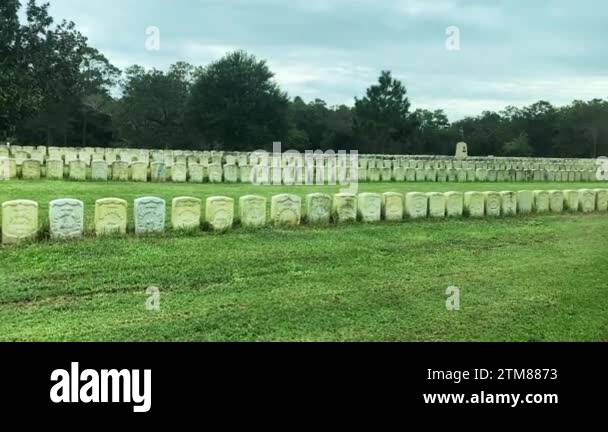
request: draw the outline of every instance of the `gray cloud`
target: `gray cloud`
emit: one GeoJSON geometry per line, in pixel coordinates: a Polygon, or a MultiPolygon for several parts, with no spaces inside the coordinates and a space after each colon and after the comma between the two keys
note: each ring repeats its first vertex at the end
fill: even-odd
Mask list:
{"type": "Polygon", "coordinates": [[[381,2],[362,0],[198,0],[165,1],[117,0],[51,0],[53,15],[75,21],[92,42],[120,68],[135,63],[150,67],[164,68],[179,59],[203,65],[234,49],[243,48],[268,61],[278,81],[292,96],[299,95],[306,99],[323,98],[330,104],[350,103],[375,81],[381,69],[389,69],[406,84],[414,108],[445,109],[451,119],[477,114],[486,109],[501,109],[508,105],[523,105],[542,99],[564,105],[572,100],[608,96],[608,58],[604,47],[608,34],[605,18],[608,13],[608,3],[590,0],[538,2],[519,0],[500,1],[478,0],[386,0],[381,2]],[[161,30],[161,51],[152,53],[144,49],[145,29],[153,24],[161,30]],[[458,26],[461,36],[461,51],[447,51],[445,47],[447,26],[458,26]]]}

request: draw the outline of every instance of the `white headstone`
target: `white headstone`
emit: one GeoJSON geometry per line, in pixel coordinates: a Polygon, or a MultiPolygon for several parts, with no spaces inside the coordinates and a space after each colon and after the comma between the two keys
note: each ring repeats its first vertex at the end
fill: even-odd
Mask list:
{"type": "Polygon", "coordinates": [[[49,215],[50,235],[52,239],[70,239],[79,238],[83,235],[84,229],[84,206],[83,202],[75,199],[60,199],[49,202],[49,215]]]}
{"type": "Polygon", "coordinates": [[[155,197],[144,197],[135,199],[134,205],[135,234],[159,233],[164,232],[165,228],[166,208],[165,200],[155,197]]]}
{"type": "Polygon", "coordinates": [[[382,195],[375,193],[360,193],[358,196],[358,214],[361,221],[366,222],[376,222],[381,220],[382,200],[382,195]]]}

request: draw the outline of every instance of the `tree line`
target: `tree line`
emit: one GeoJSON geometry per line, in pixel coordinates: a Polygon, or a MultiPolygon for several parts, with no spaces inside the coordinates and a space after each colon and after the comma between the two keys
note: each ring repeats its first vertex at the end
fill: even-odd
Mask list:
{"type": "Polygon", "coordinates": [[[4,0],[0,5],[0,138],[15,143],[63,146],[124,147],[134,148],[242,150],[271,149],[273,141],[282,141],[287,148],[303,151],[311,149],[356,150],[362,153],[425,154],[453,154],[456,141],[467,141],[470,155],[562,157],[594,157],[608,154],[608,100],[599,98],[558,107],[544,100],[522,108],[508,106],[501,112],[487,111],[451,123],[443,110],[413,109],[404,84],[385,70],[353,105],[328,106],[324,100],[304,101],[299,95],[292,98],[278,86],[267,63],[243,51],[234,51],[204,67],[178,61],[166,71],[133,66],[120,71],[80,33],[73,22],[55,23],[48,11],[48,5],[29,0],[25,5],[26,22],[19,22],[18,13],[23,4],[18,0],[4,0]]]}

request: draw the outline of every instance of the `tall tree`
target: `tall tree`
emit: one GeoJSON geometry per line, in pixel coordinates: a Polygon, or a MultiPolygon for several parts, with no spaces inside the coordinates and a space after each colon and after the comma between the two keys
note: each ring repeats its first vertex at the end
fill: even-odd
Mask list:
{"type": "Polygon", "coordinates": [[[398,80],[394,79],[389,71],[382,71],[377,84],[367,88],[366,96],[360,99],[355,98],[354,119],[354,127],[355,135],[362,140],[361,151],[382,153],[391,152],[398,153],[407,151],[411,144],[410,139],[412,134],[416,127],[416,118],[409,113],[410,104],[405,86],[398,80]]]}
{"type": "Polygon", "coordinates": [[[272,79],[274,75],[269,69],[265,61],[259,60],[243,51],[235,51],[206,67],[202,70],[193,86],[188,110],[190,120],[208,142],[212,143],[215,148],[234,150],[252,150],[260,148],[271,149],[273,141],[286,140],[288,129],[288,122],[287,118],[288,104],[287,96],[272,79]]]}
{"type": "Polygon", "coordinates": [[[182,62],[170,66],[168,73],[156,69],[146,70],[140,66],[132,66],[126,70],[124,81],[122,85],[123,95],[116,105],[114,112],[117,126],[128,146],[135,147],[166,148],[178,149],[183,148],[190,148],[196,140],[185,122],[186,108],[192,82],[197,71],[192,65],[182,62]]]}

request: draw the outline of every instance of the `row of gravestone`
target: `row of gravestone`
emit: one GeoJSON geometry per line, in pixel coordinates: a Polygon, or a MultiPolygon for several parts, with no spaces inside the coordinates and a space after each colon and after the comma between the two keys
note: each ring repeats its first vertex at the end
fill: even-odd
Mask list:
{"type": "MultiPolygon", "coordinates": [[[[396,192],[351,194],[342,192],[333,196],[321,193],[306,194],[303,215],[301,197],[291,194],[276,195],[271,198],[270,211],[270,222],[275,225],[299,225],[302,219],[311,224],[320,224],[352,222],[359,220],[364,222],[389,221],[399,221],[405,219],[460,217],[507,216],[517,214],[570,211],[587,213],[597,211],[608,212],[608,189],[581,189],[576,190],[477,192],[433,192],[429,193],[411,192],[404,195],[396,192]]],[[[27,200],[14,200],[2,204],[2,244],[13,244],[36,237],[39,231],[37,202],[27,200]]],[[[58,199],[49,203],[49,227],[51,239],[71,239],[81,237],[85,232],[84,203],[74,199],[58,199]]],[[[106,198],[95,201],[94,230],[97,235],[123,234],[127,232],[127,201],[116,198],[106,198]]],[[[134,225],[136,234],[160,233],[165,231],[166,204],[163,199],[155,197],[144,197],[134,200],[134,225]]],[[[192,197],[180,197],[172,199],[171,216],[171,227],[176,230],[195,230],[200,229],[202,200],[192,197]]],[[[212,230],[222,231],[232,227],[235,219],[234,200],[228,197],[216,196],[207,198],[205,205],[205,221],[212,230]]],[[[241,225],[247,227],[261,227],[267,225],[267,198],[256,195],[247,195],[239,198],[238,217],[241,225]]]]}
{"type": "Polygon", "coordinates": [[[130,164],[126,162],[118,161],[110,165],[104,161],[93,161],[88,168],[83,161],[75,160],[66,165],[61,159],[49,159],[44,166],[38,161],[30,159],[23,161],[20,171],[12,158],[7,169],[9,179],[17,177],[29,180],[36,180],[44,176],[48,179],[60,179],[104,181],[111,180],[117,181],[160,182],[169,180],[175,182],[246,183],[255,182],[261,184],[269,183],[278,184],[344,184],[356,181],[361,182],[395,181],[400,182],[428,181],[433,182],[505,182],[546,181],[555,182],[598,181],[596,170],[581,170],[557,171],[541,169],[499,170],[480,168],[455,169],[419,168],[390,167],[380,168],[356,168],[356,175],[351,168],[336,166],[329,168],[287,166],[283,168],[271,168],[267,166],[247,166],[213,164],[209,165],[177,163],[168,169],[163,162],[134,162],[130,164]]]}
{"type": "MultiPolygon", "coordinates": [[[[0,145],[0,157],[12,157],[17,159],[17,164],[21,165],[22,161],[29,158],[44,162],[47,158],[63,160],[67,163],[79,159],[89,165],[92,160],[104,160],[109,163],[119,160],[128,162],[141,161],[147,162],[154,161],[164,162],[169,166],[175,161],[200,163],[205,165],[209,163],[248,165],[258,164],[261,160],[268,157],[269,153],[261,152],[202,151],[192,150],[160,150],[117,148],[95,148],[91,147],[79,148],[43,146],[0,145]]],[[[458,148],[455,156],[431,155],[386,155],[362,154],[357,156],[363,168],[368,166],[380,168],[384,167],[388,164],[416,168],[425,168],[419,165],[422,162],[436,164],[435,168],[460,168],[460,162],[486,162],[493,165],[484,168],[507,169],[513,168],[518,169],[518,163],[524,168],[540,169],[530,165],[564,163],[576,166],[576,169],[590,168],[595,164],[595,159],[572,159],[475,156],[471,157],[465,152],[458,152],[458,148]]],[[[329,160],[337,158],[335,152],[316,152],[313,157],[329,160]]],[[[282,154],[283,161],[293,161],[302,156],[292,152],[282,154]]],[[[465,143],[458,143],[459,146],[467,148],[465,143]]],[[[314,154],[308,152],[308,157],[314,154]]],[[[467,169],[472,166],[462,166],[467,169]]]]}

